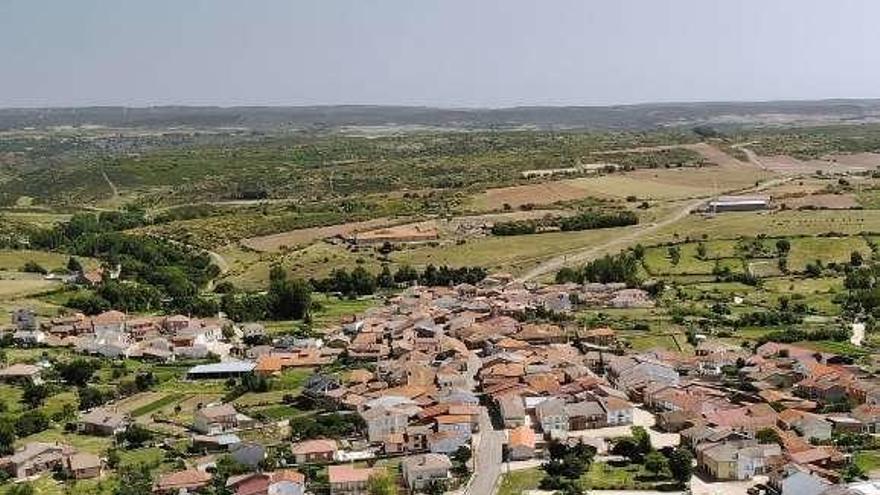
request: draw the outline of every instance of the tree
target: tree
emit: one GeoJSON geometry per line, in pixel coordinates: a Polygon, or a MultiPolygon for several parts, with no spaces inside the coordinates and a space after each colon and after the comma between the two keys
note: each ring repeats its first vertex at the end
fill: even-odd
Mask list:
{"type": "Polygon", "coordinates": [[[419,276],[418,272],[412,267],[408,265],[401,265],[397,270],[394,276],[395,282],[400,283],[406,283],[418,280],[419,276]]]}
{"type": "Polygon", "coordinates": [[[142,446],[153,438],[153,433],[149,430],[137,423],[131,423],[124,431],[117,434],[117,443],[128,445],[133,448],[138,448],[142,446]]]}
{"type": "Polygon", "coordinates": [[[430,480],[423,490],[426,494],[431,495],[443,495],[447,490],[447,485],[443,480],[430,480]]]}
{"type": "Polygon", "coordinates": [[[808,277],[813,278],[817,278],[821,276],[823,270],[823,266],[820,260],[816,260],[815,262],[811,263],[807,263],[805,267],[805,272],[808,277]]]}
{"type": "Polygon", "coordinates": [[[778,264],[779,271],[783,273],[788,273],[788,258],[783,256],[783,257],[778,258],[777,264],[778,264]]]}
{"type": "Polygon", "coordinates": [[[367,490],[370,495],[397,495],[397,486],[395,481],[391,475],[385,470],[376,470],[368,479],[367,490]]]}
{"type": "Polygon", "coordinates": [[[95,315],[108,310],[111,308],[110,302],[103,298],[92,293],[87,293],[85,294],[78,294],[69,298],[66,305],[72,308],[78,309],[87,315],[95,315]]]}
{"type": "Polygon", "coordinates": [[[768,444],[777,443],[781,444],[781,439],[778,433],[775,429],[771,428],[764,428],[759,430],[755,433],[755,437],[758,442],[762,444],[768,444]]]}
{"type": "Polygon", "coordinates": [[[88,382],[96,371],[101,367],[97,361],[78,358],[72,361],[61,363],[56,363],[55,368],[56,371],[63,381],[70,385],[78,387],[84,387],[88,382]]]}
{"type": "Polygon", "coordinates": [[[384,288],[391,288],[395,287],[395,281],[393,276],[388,265],[383,265],[382,270],[377,278],[376,282],[379,287],[384,288]]]}
{"type": "Polygon", "coordinates": [[[645,469],[652,474],[655,478],[663,471],[667,468],[667,459],[660,452],[652,451],[645,456],[644,465],[645,469]]]}
{"type": "Polygon", "coordinates": [[[638,446],[639,452],[642,456],[646,455],[653,450],[650,437],[645,428],[641,426],[633,426],[631,429],[632,435],[638,446]]]}
{"type": "Polygon", "coordinates": [[[611,454],[625,457],[633,461],[639,458],[640,454],[640,449],[638,444],[633,437],[620,437],[612,440],[613,444],[611,451],[611,454]]]}
{"type": "Polygon", "coordinates": [[[855,267],[857,267],[862,265],[864,260],[862,255],[861,252],[857,251],[852,251],[850,257],[850,264],[855,267]]]}
{"type": "Polygon", "coordinates": [[[50,425],[49,420],[43,412],[39,410],[30,410],[19,416],[15,423],[15,431],[18,437],[25,437],[46,430],[50,425]]]}
{"type": "Polygon", "coordinates": [[[790,251],[791,246],[790,242],[786,239],[780,239],[776,241],[775,246],[779,257],[785,257],[790,251]]]}
{"type": "Polygon", "coordinates": [[[29,260],[22,266],[21,271],[23,272],[45,274],[49,272],[39,264],[31,260],[29,260]]]}
{"type": "Polygon", "coordinates": [[[680,261],[681,257],[681,252],[679,246],[670,246],[667,251],[672,265],[678,265],[680,261]]]}
{"type": "Polygon", "coordinates": [[[311,286],[305,281],[301,279],[289,280],[283,269],[276,265],[270,271],[270,283],[268,293],[269,307],[273,317],[280,319],[307,319],[311,308],[311,286]]]}
{"type": "Polygon", "coordinates": [[[851,482],[865,477],[864,470],[855,463],[853,462],[848,465],[843,471],[842,475],[844,482],[851,482]]]}
{"type": "Polygon", "coordinates": [[[14,443],[16,439],[16,432],[14,424],[9,419],[0,420],[0,455],[8,455],[14,452],[14,443]]]}
{"type": "Polygon", "coordinates": [[[47,397],[49,397],[50,393],[49,387],[44,384],[35,384],[32,382],[27,382],[24,388],[22,400],[31,407],[30,408],[34,409],[42,405],[47,397]]]}
{"type": "Polygon", "coordinates": [[[153,486],[152,478],[149,466],[144,464],[130,466],[125,466],[119,469],[117,473],[119,480],[118,485],[114,492],[114,495],[142,495],[146,493],[151,493],[153,486]]]}
{"type": "Polygon", "coordinates": [[[693,468],[692,462],[693,458],[691,454],[688,450],[681,448],[676,448],[669,457],[669,468],[673,478],[682,486],[689,482],[692,476],[693,468]]]}
{"type": "Polygon", "coordinates": [[[117,448],[110,448],[107,452],[107,465],[112,469],[116,469],[121,459],[117,448]]]}
{"type": "Polygon", "coordinates": [[[108,401],[110,399],[109,395],[94,387],[88,386],[78,388],[77,393],[79,402],[78,406],[79,410],[88,410],[101,405],[108,401]]]}
{"type": "Polygon", "coordinates": [[[375,277],[371,274],[362,266],[358,266],[353,269],[350,275],[351,293],[350,295],[366,295],[374,293],[377,285],[375,277]]]}
{"type": "Polygon", "coordinates": [[[468,464],[472,457],[472,450],[467,446],[463,445],[456,450],[451,457],[452,463],[453,464],[452,471],[458,477],[463,478],[470,474],[470,469],[468,464]]]}
{"type": "Polygon", "coordinates": [[[71,256],[68,260],[67,266],[67,270],[72,273],[78,273],[84,270],[79,260],[75,257],[71,256]]]}

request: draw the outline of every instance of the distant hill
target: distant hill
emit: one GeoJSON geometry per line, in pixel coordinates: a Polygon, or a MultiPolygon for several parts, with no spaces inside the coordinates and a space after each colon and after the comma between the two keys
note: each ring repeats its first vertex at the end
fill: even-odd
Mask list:
{"type": "Polygon", "coordinates": [[[496,109],[445,109],[425,107],[381,106],[235,107],[207,107],[169,106],[138,108],[110,107],[0,109],[0,130],[38,127],[96,125],[110,127],[147,127],[154,128],[183,127],[206,128],[231,127],[256,129],[299,128],[335,128],[357,126],[424,126],[450,128],[512,128],[526,126],[541,128],[610,129],[643,129],[667,126],[706,124],[722,125],[805,124],[870,122],[880,122],[880,100],[846,100],[645,104],[596,107],[519,107],[496,109]]]}

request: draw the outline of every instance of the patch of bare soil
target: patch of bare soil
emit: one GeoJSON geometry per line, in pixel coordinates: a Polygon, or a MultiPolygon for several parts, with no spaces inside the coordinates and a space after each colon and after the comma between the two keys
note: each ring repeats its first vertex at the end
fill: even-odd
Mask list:
{"type": "Polygon", "coordinates": [[[788,209],[797,209],[807,207],[826,209],[850,209],[858,206],[858,202],[853,194],[814,194],[805,196],[781,198],[776,201],[780,205],[784,204],[788,209]]]}
{"type": "Polygon", "coordinates": [[[339,235],[346,236],[357,232],[371,230],[383,227],[393,223],[393,220],[386,218],[381,218],[360,222],[352,222],[343,224],[321,227],[301,229],[264,236],[253,237],[242,240],[241,244],[255,250],[265,252],[279,251],[286,247],[291,248],[307,245],[315,241],[339,235]]]}

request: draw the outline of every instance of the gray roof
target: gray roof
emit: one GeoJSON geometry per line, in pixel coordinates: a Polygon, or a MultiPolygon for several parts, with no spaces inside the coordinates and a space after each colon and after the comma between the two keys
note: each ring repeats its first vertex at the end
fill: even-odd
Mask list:
{"type": "Polygon", "coordinates": [[[498,401],[499,407],[503,417],[508,418],[519,418],[525,416],[525,409],[523,400],[521,396],[513,394],[501,397],[498,401]]]}
{"type": "Polygon", "coordinates": [[[569,417],[586,416],[605,416],[605,412],[600,403],[593,401],[582,401],[584,402],[566,404],[565,409],[566,413],[569,417]]]}
{"type": "Polygon", "coordinates": [[[434,453],[428,453],[419,455],[407,457],[400,462],[407,471],[416,471],[424,469],[428,470],[439,469],[450,469],[452,465],[451,461],[446,455],[434,453]]]}
{"type": "Polygon", "coordinates": [[[556,398],[551,398],[544,401],[536,406],[536,412],[543,416],[560,416],[566,414],[566,405],[563,400],[556,398]]]}
{"type": "Polygon", "coordinates": [[[254,362],[248,361],[228,361],[224,362],[215,363],[193,366],[188,372],[188,374],[204,374],[227,373],[245,373],[253,371],[256,366],[254,362]]]}
{"type": "Polygon", "coordinates": [[[80,421],[87,424],[99,425],[113,428],[117,428],[125,423],[126,419],[125,414],[118,413],[102,408],[98,408],[82,415],[80,421]]]}

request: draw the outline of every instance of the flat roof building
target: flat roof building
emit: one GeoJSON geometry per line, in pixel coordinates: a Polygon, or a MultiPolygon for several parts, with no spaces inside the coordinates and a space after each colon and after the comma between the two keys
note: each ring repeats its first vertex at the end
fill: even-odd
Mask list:
{"type": "Polygon", "coordinates": [[[234,377],[239,377],[253,372],[256,366],[255,362],[247,361],[228,361],[194,366],[187,373],[187,377],[191,379],[218,379],[234,377]]]}
{"type": "Polygon", "coordinates": [[[754,211],[768,209],[770,205],[770,198],[767,196],[720,196],[715,199],[708,202],[708,209],[712,212],[747,211],[754,211]]]}

